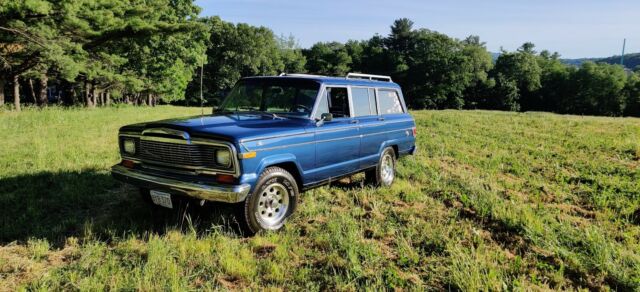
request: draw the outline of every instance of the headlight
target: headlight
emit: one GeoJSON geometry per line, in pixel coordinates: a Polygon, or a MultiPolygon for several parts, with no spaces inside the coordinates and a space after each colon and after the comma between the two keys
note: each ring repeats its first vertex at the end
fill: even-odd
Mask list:
{"type": "Polygon", "coordinates": [[[229,151],[227,150],[219,150],[217,151],[216,152],[216,163],[223,166],[230,166],[231,160],[231,155],[229,151]]]}
{"type": "Polygon", "coordinates": [[[124,139],[123,142],[123,148],[125,153],[131,155],[135,155],[136,153],[136,149],[135,140],[131,139],[124,139]]]}

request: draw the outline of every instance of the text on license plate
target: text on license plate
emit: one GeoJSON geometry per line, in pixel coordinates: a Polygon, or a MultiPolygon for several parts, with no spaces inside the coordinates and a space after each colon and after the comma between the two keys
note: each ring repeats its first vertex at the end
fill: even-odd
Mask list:
{"type": "Polygon", "coordinates": [[[150,191],[151,198],[154,204],[162,206],[168,208],[172,208],[171,194],[164,192],[153,190],[150,191]]]}

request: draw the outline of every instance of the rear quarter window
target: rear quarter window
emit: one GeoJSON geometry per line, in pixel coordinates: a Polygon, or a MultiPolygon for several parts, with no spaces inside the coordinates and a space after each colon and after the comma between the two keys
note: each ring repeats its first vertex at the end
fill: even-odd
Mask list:
{"type": "Polygon", "coordinates": [[[375,97],[373,94],[373,90],[369,88],[361,88],[354,87],[352,90],[352,99],[353,103],[354,111],[356,117],[361,116],[377,115],[377,111],[375,105],[375,97]]]}
{"type": "Polygon", "coordinates": [[[378,100],[380,108],[380,114],[390,114],[403,113],[404,111],[397,91],[393,90],[383,89],[378,90],[379,97],[378,95],[378,100]]]}

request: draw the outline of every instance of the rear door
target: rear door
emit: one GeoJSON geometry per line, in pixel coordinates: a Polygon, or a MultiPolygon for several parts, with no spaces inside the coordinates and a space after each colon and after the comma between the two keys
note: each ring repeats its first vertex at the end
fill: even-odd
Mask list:
{"type": "Polygon", "coordinates": [[[360,136],[357,121],[353,117],[349,95],[349,91],[347,86],[328,86],[323,93],[316,113],[316,117],[320,117],[322,113],[333,113],[333,121],[326,122],[321,126],[315,128],[316,163],[315,164],[314,177],[316,181],[320,181],[350,173],[358,170],[359,164],[360,136]]]}
{"type": "Polygon", "coordinates": [[[378,161],[381,146],[387,138],[385,128],[384,118],[378,114],[378,107],[376,97],[376,89],[368,87],[351,87],[353,108],[355,118],[358,122],[361,137],[360,150],[360,161],[359,168],[363,169],[375,166],[378,161]]]}

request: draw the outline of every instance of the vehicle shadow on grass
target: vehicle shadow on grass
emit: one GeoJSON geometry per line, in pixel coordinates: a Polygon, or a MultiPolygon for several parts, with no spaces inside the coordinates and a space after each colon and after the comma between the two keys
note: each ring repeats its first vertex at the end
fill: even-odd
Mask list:
{"type": "Polygon", "coordinates": [[[107,241],[115,237],[124,237],[132,235],[143,237],[151,233],[162,234],[169,229],[195,230],[198,234],[205,233],[213,227],[220,228],[226,231],[242,235],[234,216],[233,205],[218,203],[209,203],[202,207],[195,201],[184,200],[177,203],[174,210],[151,206],[142,200],[136,188],[129,187],[113,179],[107,171],[85,170],[81,172],[44,172],[5,178],[0,178],[0,245],[15,241],[22,242],[32,239],[47,239],[53,246],[62,246],[68,237],[82,238],[88,236],[107,241]]]}

